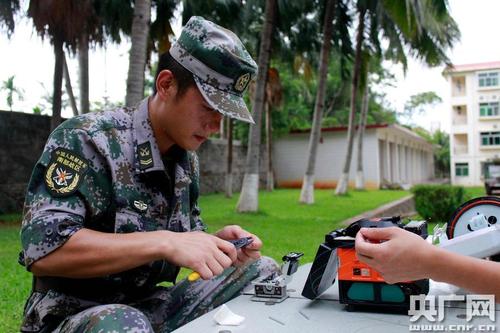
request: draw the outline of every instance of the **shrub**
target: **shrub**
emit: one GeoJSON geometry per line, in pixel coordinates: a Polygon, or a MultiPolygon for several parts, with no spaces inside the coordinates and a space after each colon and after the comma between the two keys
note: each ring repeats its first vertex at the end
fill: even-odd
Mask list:
{"type": "Polygon", "coordinates": [[[414,195],[415,205],[417,211],[424,219],[440,223],[448,222],[455,210],[463,203],[468,200],[468,196],[466,193],[464,188],[460,186],[442,185],[416,185],[411,190],[414,195]]]}

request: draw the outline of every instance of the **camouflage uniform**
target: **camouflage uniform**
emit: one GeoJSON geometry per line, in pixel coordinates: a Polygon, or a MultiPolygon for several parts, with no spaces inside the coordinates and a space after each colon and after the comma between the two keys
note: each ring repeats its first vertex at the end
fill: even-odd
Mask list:
{"type": "MultiPolygon", "coordinates": [[[[50,136],[43,153],[35,167],[29,184],[21,233],[22,249],[19,261],[29,269],[32,264],[60,247],[74,234],[83,228],[109,233],[124,233],[163,230],[182,232],[205,230],[197,203],[199,191],[199,170],[197,156],[174,145],[166,157],[160,154],[148,116],[148,99],[144,99],[137,108],[124,108],[113,111],[88,114],[73,118],[60,125],[50,136]]],[[[226,269],[223,274],[208,281],[199,280],[194,282],[183,281],[171,287],[156,286],[161,281],[175,281],[179,268],[162,259],[130,270],[97,278],[79,279],[56,277],[35,277],[31,295],[26,303],[21,331],[26,332],[168,332],[234,297],[251,280],[260,275],[269,274],[278,269],[275,262],[266,257],[243,267],[226,269]]],[[[208,31],[224,29],[200,18],[192,18],[183,30],[183,35],[202,26],[209,26],[208,31]]],[[[251,122],[244,110],[236,106],[231,110],[216,108],[219,112],[251,122]]],[[[247,84],[241,73],[235,72],[233,88],[243,91],[247,84]]],[[[210,104],[227,103],[224,95],[214,94],[210,104]]],[[[193,73],[199,89],[206,83],[195,76],[201,69],[193,73]]],[[[173,50],[180,48],[175,44],[173,50]]]]}

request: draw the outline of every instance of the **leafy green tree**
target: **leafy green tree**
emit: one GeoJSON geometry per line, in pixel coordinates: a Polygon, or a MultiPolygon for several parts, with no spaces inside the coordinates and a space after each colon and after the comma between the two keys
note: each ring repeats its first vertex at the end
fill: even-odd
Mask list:
{"type": "Polygon", "coordinates": [[[347,140],[347,149],[342,171],[335,192],[337,194],[345,194],[347,190],[353,143],[358,85],[360,79],[363,66],[363,60],[369,57],[362,57],[363,53],[367,55],[372,54],[397,62],[402,63],[405,69],[407,64],[407,53],[431,66],[435,66],[444,63],[450,63],[445,53],[459,37],[458,27],[449,14],[446,0],[428,1],[406,1],[358,0],[356,4],[356,10],[358,14],[358,26],[356,36],[356,52],[351,87],[351,101],[347,140]],[[381,40],[387,40],[387,46],[382,53],[381,40]]]}
{"type": "Polygon", "coordinates": [[[23,100],[24,96],[23,95],[23,90],[20,88],[15,86],[14,81],[15,76],[10,76],[7,80],[3,81],[1,87],[0,85],[0,90],[1,90],[5,91],[7,95],[6,98],[6,102],[8,106],[10,111],[12,111],[12,109],[14,102],[14,97],[17,97],[18,100],[23,100]]]}
{"type": "Polygon", "coordinates": [[[412,130],[428,141],[429,143],[433,144],[434,165],[435,175],[439,178],[445,178],[449,177],[450,173],[450,157],[449,134],[439,129],[431,133],[425,129],[417,126],[418,127],[408,127],[412,130]]]}
{"type": "Polygon", "coordinates": [[[404,120],[405,120],[405,123],[410,123],[414,115],[421,115],[429,108],[431,108],[442,102],[442,98],[432,91],[428,91],[420,93],[410,96],[409,100],[405,103],[403,112],[398,113],[398,116],[404,120]]]}

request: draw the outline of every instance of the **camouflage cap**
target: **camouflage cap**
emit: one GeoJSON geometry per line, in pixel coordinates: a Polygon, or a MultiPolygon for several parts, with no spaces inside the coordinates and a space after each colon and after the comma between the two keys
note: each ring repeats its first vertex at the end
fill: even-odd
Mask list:
{"type": "Polygon", "coordinates": [[[193,15],[184,27],[179,38],[171,47],[169,51],[172,57],[193,74],[194,79],[201,93],[205,99],[212,107],[223,115],[250,123],[254,123],[251,115],[247,108],[243,99],[243,93],[252,79],[256,75],[257,65],[245,48],[239,38],[232,32],[200,17],[193,15]]]}

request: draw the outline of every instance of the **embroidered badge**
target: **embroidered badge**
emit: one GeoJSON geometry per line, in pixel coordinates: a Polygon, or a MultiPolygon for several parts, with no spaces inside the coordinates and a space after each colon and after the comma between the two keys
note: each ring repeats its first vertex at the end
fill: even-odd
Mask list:
{"type": "Polygon", "coordinates": [[[137,148],[137,153],[139,162],[139,166],[140,170],[144,170],[149,168],[153,166],[154,164],[152,156],[152,152],[150,142],[145,142],[143,143],[138,145],[137,148]]]}
{"type": "Polygon", "coordinates": [[[241,75],[236,81],[234,87],[235,90],[239,92],[243,92],[247,86],[250,81],[251,75],[250,77],[250,73],[248,73],[241,75]]]}
{"type": "Polygon", "coordinates": [[[57,148],[51,155],[51,159],[45,172],[45,183],[48,190],[52,196],[59,197],[68,196],[74,193],[78,188],[80,186],[84,176],[88,169],[89,164],[87,160],[81,156],[63,148],[57,148]]]}

